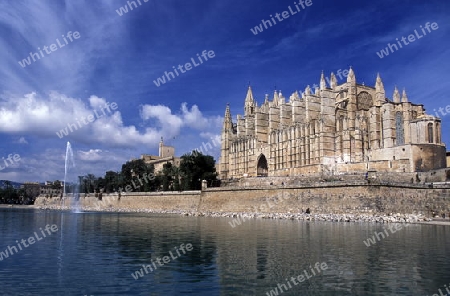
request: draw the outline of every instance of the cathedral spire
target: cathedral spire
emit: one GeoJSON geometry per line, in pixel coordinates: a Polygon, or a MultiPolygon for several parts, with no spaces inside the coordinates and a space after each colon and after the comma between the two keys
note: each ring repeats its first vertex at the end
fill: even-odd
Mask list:
{"type": "Polygon", "coordinates": [[[356,79],[355,74],[351,66],[350,65],[350,69],[347,77],[347,82],[356,83],[356,79]]]}
{"type": "Polygon", "coordinates": [[[337,80],[335,75],[332,71],[330,81],[330,86],[333,90],[337,85],[337,80]]]}
{"type": "Polygon", "coordinates": [[[320,90],[325,90],[327,86],[326,87],[326,82],[325,77],[323,72],[322,70],[320,81],[320,90]]]}
{"type": "Polygon", "coordinates": [[[398,90],[397,86],[395,86],[393,97],[393,101],[396,103],[400,103],[400,94],[398,90]]]}
{"type": "Polygon", "coordinates": [[[245,109],[244,107],[245,112],[245,116],[247,116],[255,113],[255,102],[252,91],[251,86],[249,85],[245,101],[245,109]]]}
{"type": "Polygon", "coordinates": [[[223,131],[226,132],[230,131],[232,127],[232,119],[229,105],[227,102],[227,106],[225,112],[223,127],[223,131]]]}
{"type": "Polygon", "coordinates": [[[225,121],[231,121],[231,114],[229,104],[228,102],[227,105],[225,112],[225,121]]]}
{"type": "Polygon", "coordinates": [[[403,89],[401,101],[406,103],[407,101],[408,103],[408,98],[406,92],[406,91],[407,90],[403,89]]]}
{"type": "Polygon", "coordinates": [[[249,85],[245,101],[245,103],[254,103],[254,99],[252,91],[251,86],[249,85]]]}

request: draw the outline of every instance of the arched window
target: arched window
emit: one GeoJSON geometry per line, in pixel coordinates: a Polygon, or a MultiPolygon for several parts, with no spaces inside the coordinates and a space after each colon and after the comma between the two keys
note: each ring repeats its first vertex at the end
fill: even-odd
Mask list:
{"type": "Polygon", "coordinates": [[[404,143],[404,133],[403,120],[403,116],[402,112],[397,112],[396,115],[395,119],[396,125],[396,145],[403,145],[404,143]]]}
{"type": "Polygon", "coordinates": [[[430,123],[429,122],[427,130],[428,132],[428,143],[433,143],[433,125],[434,124],[430,123]]]}

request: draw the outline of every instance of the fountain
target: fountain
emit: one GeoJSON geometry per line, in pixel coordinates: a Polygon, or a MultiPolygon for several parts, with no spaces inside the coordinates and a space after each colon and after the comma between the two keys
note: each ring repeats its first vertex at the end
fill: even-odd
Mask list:
{"type": "Polygon", "coordinates": [[[67,142],[66,152],[65,159],[65,169],[63,189],[63,203],[67,196],[66,190],[66,186],[67,182],[71,182],[72,186],[70,203],[70,207],[73,212],[78,213],[82,211],[80,211],[79,192],[79,186],[78,179],[74,173],[75,163],[74,159],[73,152],[70,142],[67,142]],[[75,178],[75,182],[74,181],[75,178]]]}

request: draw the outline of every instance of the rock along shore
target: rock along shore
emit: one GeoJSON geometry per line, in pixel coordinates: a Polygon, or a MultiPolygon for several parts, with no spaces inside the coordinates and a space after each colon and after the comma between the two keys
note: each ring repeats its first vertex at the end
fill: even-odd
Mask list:
{"type": "MultiPolygon", "coordinates": [[[[357,222],[380,223],[417,223],[434,221],[432,220],[434,219],[428,218],[421,214],[406,214],[394,213],[387,215],[350,214],[324,214],[288,213],[267,213],[245,212],[205,212],[178,210],[172,210],[136,209],[116,208],[112,207],[106,208],[84,207],[79,210],[87,212],[107,212],[130,213],[142,213],[165,214],[173,214],[185,216],[204,217],[241,218],[241,220],[254,219],[280,219],[306,221],[342,222],[357,222]]],[[[46,205],[35,206],[35,208],[43,210],[63,210],[67,211],[72,209],[66,206],[46,205]]]]}

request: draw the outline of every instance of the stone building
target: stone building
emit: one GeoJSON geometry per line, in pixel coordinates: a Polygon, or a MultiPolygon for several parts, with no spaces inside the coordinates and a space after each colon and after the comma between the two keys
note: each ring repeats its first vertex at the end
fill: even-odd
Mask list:
{"type": "Polygon", "coordinates": [[[151,155],[147,155],[145,154],[141,155],[141,159],[143,159],[145,163],[149,165],[153,164],[155,169],[155,173],[162,171],[163,167],[164,164],[169,163],[173,163],[171,164],[178,167],[180,164],[181,159],[179,157],[175,157],[175,148],[171,146],[164,145],[163,138],[161,138],[161,140],[159,144],[159,155],[157,156],[151,155]]]}
{"type": "Polygon", "coordinates": [[[447,163],[447,167],[449,167],[450,169],[450,151],[447,151],[446,154],[447,163]]]}
{"type": "Polygon", "coordinates": [[[332,72],[328,85],[322,72],[319,86],[313,91],[308,85],[303,93],[294,92],[287,100],[280,91],[275,93],[271,101],[267,94],[264,101],[259,107],[249,86],[245,100],[244,115],[237,115],[237,122],[233,122],[229,107],[226,107],[221,139],[220,175],[222,179],[237,178],[244,176],[267,176],[336,175],[344,173],[363,173],[368,171],[389,172],[416,172],[432,170],[446,167],[446,149],[441,140],[441,118],[426,114],[423,105],[410,102],[404,89],[401,95],[396,87],[392,99],[386,98],[383,82],[378,74],[374,88],[356,82],[355,72],[350,68],[346,83],[338,84],[335,76],[332,72]]]}

